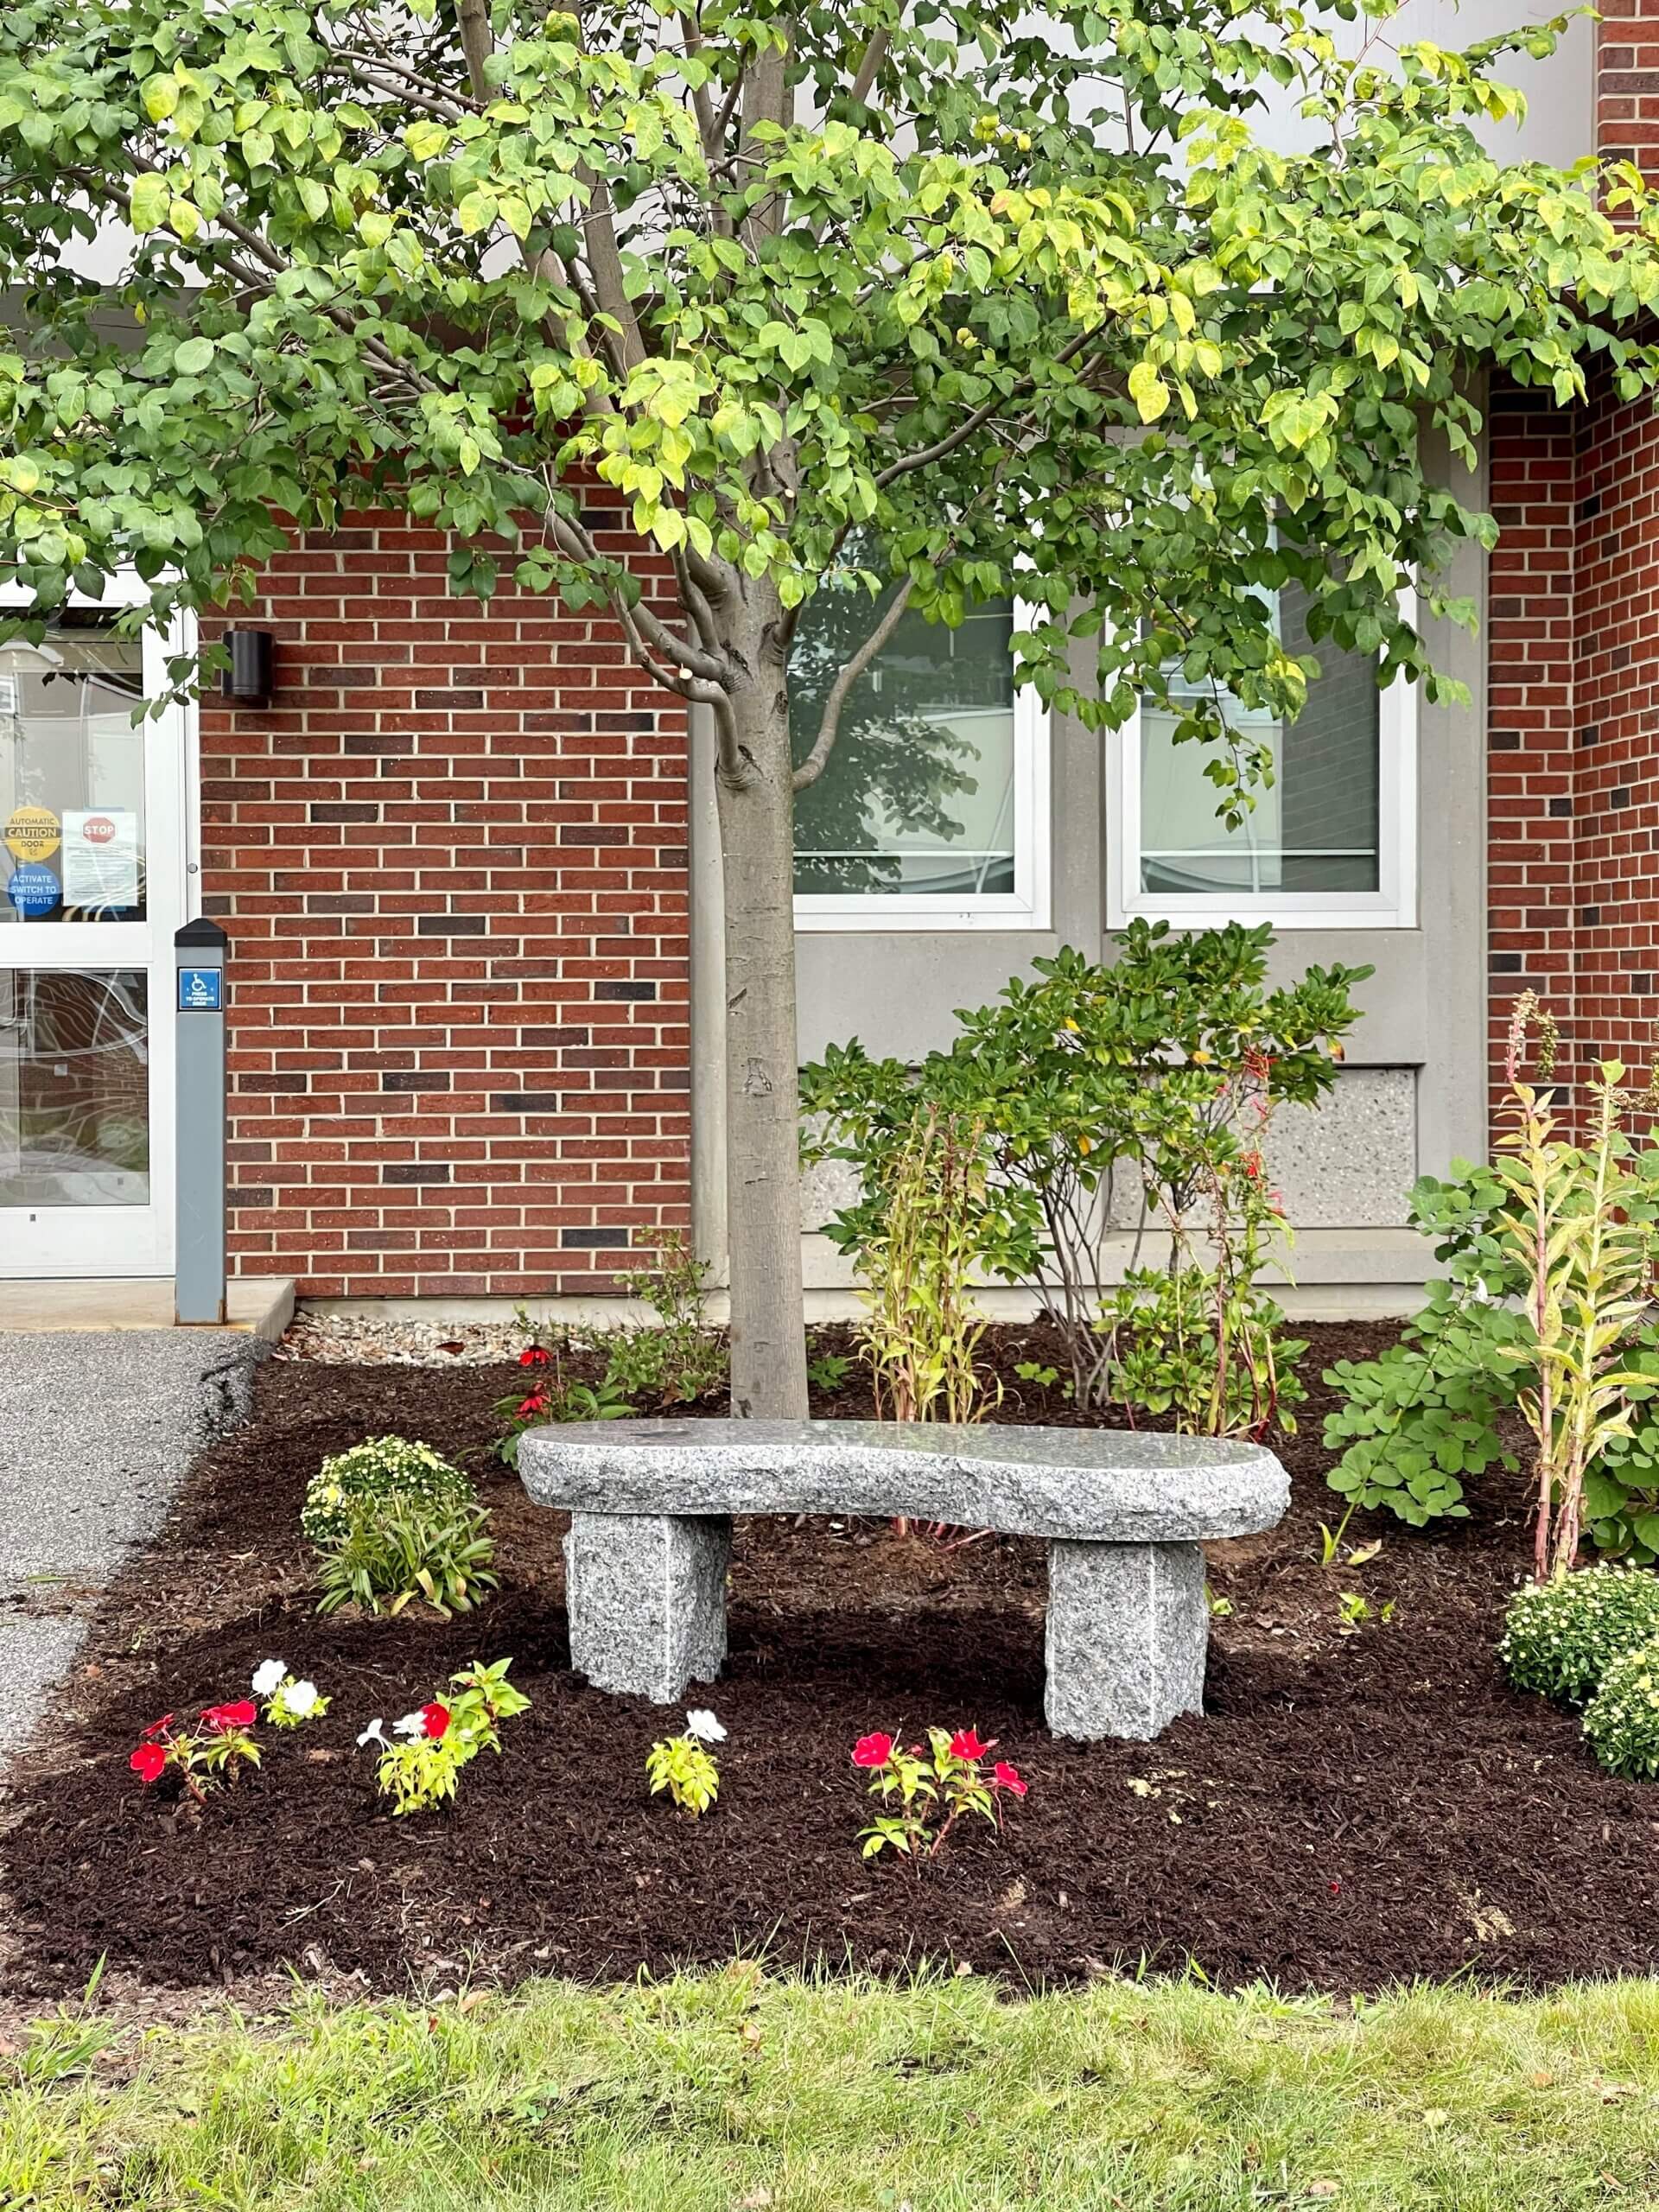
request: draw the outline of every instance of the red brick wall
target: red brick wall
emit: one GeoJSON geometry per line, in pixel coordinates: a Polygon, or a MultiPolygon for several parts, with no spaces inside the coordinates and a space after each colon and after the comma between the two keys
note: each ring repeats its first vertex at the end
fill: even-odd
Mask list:
{"type": "Polygon", "coordinates": [[[607,1290],[637,1232],[688,1221],[690,1138],[685,735],[677,704],[629,665],[613,626],[504,588],[486,607],[448,594],[444,542],[395,518],[371,518],[277,557],[265,575],[260,603],[234,620],[276,633],[276,691],[268,712],[202,711],[202,906],[230,931],[232,1265],[243,1273],[293,1274],[311,1295],[512,1294],[607,1290]]]}
{"type": "MultiPolygon", "coordinates": [[[[1621,405],[1600,381],[1586,406],[1564,416],[1527,392],[1494,394],[1491,448],[1493,511],[1503,531],[1490,574],[1489,734],[1491,1068],[1495,1103],[1503,1089],[1503,1042],[1515,997],[1529,985],[1550,1001],[1563,1023],[1565,1078],[1611,1055],[1645,1077],[1652,1060],[1659,959],[1659,412],[1649,401],[1621,405]]],[[[1605,0],[1597,36],[1597,133],[1601,151],[1637,159],[1651,179],[1659,175],[1659,0],[1605,0]]]]}
{"type": "Polygon", "coordinates": [[[1488,576],[1488,861],[1490,1058],[1494,1108],[1502,1096],[1505,1039],[1512,1003],[1529,987],[1549,1001],[1570,1048],[1573,1028],[1576,715],[1574,682],[1576,427],[1574,416],[1529,391],[1497,390],[1491,398],[1490,444],[1491,503],[1502,533],[1488,576]]]}
{"type": "Polygon", "coordinates": [[[1659,414],[1649,402],[1622,406],[1604,392],[1586,412],[1577,518],[1579,678],[1577,775],[1577,1010],[1580,1056],[1591,1061],[1613,1056],[1645,1075],[1651,1064],[1659,951],[1659,414]]]}

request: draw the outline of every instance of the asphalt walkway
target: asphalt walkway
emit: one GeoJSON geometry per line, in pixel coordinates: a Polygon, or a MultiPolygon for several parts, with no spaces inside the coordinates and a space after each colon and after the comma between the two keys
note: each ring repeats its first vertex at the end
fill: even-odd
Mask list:
{"type": "Polygon", "coordinates": [[[180,1480],[198,1453],[249,1415],[253,1366],[269,1347],[256,1336],[232,1330],[27,1330],[0,1331],[0,1751],[26,1737],[49,1688],[67,1673],[83,1635],[91,1606],[130,1546],[149,1537],[162,1524],[180,1480]]]}

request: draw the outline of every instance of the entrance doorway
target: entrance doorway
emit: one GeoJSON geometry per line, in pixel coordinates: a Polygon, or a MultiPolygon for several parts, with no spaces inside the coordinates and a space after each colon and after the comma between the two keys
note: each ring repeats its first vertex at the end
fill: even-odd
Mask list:
{"type": "Polygon", "coordinates": [[[186,868],[187,728],[180,707],[135,724],[134,709],[163,692],[167,640],[118,638],[109,603],[68,608],[40,641],[0,646],[0,1278],[139,1276],[170,1274],[174,1258],[173,938],[188,912],[186,868]]]}

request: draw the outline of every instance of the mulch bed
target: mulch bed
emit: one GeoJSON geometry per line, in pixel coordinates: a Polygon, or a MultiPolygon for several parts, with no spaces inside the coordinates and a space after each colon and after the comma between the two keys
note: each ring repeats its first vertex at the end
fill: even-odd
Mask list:
{"type": "MultiPolygon", "coordinates": [[[[1523,1984],[1653,1967],[1659,1885],[1659,1793],[1600,1776],[1569,1716],[1504,1687],[1492,1656],[1500,1613],[1528,1552],[1518,1484],[1475,1485],[1471,1521],[1421,1535],[1387,1523],[1379,1555],[1357,1568],[1321,1569],[1318,1523],[1335,1517],[1319,1438],[1321,1391],[1284,1452],[1296,1482],[1292,1512],[1275,1532],[1214,1547],[1209,1711],[1146,1745],[1064,1745],[1041,1727],[1043,1548],[1020,1540],[955,1548],[865,1522],[739,1523],[728,1672],[709,1697],[729,1730],[717,1808],[695,1824],[646,1795],[642,1766],[662,1711],[592,1691],[569,1673],[557,1516],[537,1511],[489,1455],[491,1402],[519,1380],[513,1369],[377,1370],[291,1363],[261,1373],[256,1421],[200,1462],[165,1535],[108,1595],[58,1713],[12,1776],[2,1854],[13,1990],[40,1996],[83,1984],[99,1958],[152,1984],[250,1986],[280,1966],[390,1991],[545,1971],[604,1979],[762,1952],[773,1962],[899,1970],[925,1957],[963,1961],[1033,1986],[1146,1967],[1344,1993],[1461,1972],[1523,1984]],[[302,1488],[324,1453],[394,1430],[468,1459],[494,1509],[503,1593],[469,1619],[315,1618],[296,1521],[302,1488]],[[848,1751],[868,1728],[974,1722],[1030,1779],[1003,1834],[967,1832],[938,1863],[865,1865],[853,1840],[867,1809],[848,1751]],[[505,1756],[469,1768],[453,1811],[395,1821],[382,1809],[357,1730],[423,1701],[455,1665],[509,1653],[535,1707],[509,1726],[505,1756]],[[275,1653],[333,1695],[327,1718],[288,1737],[263,1731],[267,1764],[195,1815],[137,1786],[126,1754],[156,1714],[243,1694],[255,1664],[275,1653]],[[1393,1617],[1341,1635],[1338,1596],[1351,1589],[1393,1617]]],[[[1068,1418],[1062,1400],[1013,1377],[1017,1361],[1052,1356],[1039,1330],[995,1332],[1007,1419],[1068,1418]]],[[[1306,1373],[1376,1348],[1386,1329],[1314,1327],[1306,1373]]],[[[868,1411],[850,1385],[816,1411],[868,1411]]]]}

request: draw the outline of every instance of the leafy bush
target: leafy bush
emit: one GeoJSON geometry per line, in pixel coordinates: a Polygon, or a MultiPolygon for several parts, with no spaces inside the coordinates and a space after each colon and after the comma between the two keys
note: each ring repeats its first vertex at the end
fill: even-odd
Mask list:
{"type": "Polygon", "coordinates": [[[1626,1653],[1609,1665],[1599,1691],[1584,1713],[1583,1728],[1599,1762],[1607,1771],[1630,1780],[1645,1781],[1659,1778],[1659,1641],[1653,1641],[1626,1653]]]}
{"type": "Polygon", "coordinates": [[[623,1271],[617,1281],[649,1303],[658,1316],[658,1325],[619,1328],[596,1339],[607,1355],[604,1374],[595,1384],[566,1375],[564,1362],[571,1346],[568,1332],[554,1329],[535,1334],[527,1313],[519,1317],[532,1340],[519,1357],[520,1367],[536,1370],[524,1390],[499,1400],[494,1409],[505,1428],[495,1449],[505,1463],[516,1468],[521,1435],[543,1424],[619,1419],[636,1414],[640,1399],[653,1400],[663,1408],[692,1402],[725,1386],[728,1371],[728,1345],[706,1320],[704,1280],[708,1270],[678,1231],[658,1232],[658,1265],[623,1271]]]}
{"type": "Polygon", "coordinates": [[[327,1614],[349,1603],[395,1616],[419,1597],[443,1618],[470,1610],[498,1586],[486,1508],[450,1498],[423,1504],[405,1495],[387,1504],[371,1499],[358,1500],[349,1510],[344,1536],[321,1551],[318,1570],[319,1611],[327,1614]]]}
{"type": "Polygon", "coordinates": [[[356,1506],[361,1503],[388,1507],[404,1503],[429,1508],[472,1503],[476,1496],[471,1479],[427,1445],[390,1434],[365,1441],[325,1460],[309,1484],[300,1519],[305,1538],[320,1548],[335,1547],[346,1540],[356,1506]]]}
{"type": "Polygon", "coordinates": [[[1600,1565],[1523,1587],[1510,1600],[1498,1656],[1514,1685],[1567,1703],[1582,1704],[1597,1692],[1614,1662],[1659,1637],[1659,1575],[1646,1568],[1600,1565]]]}
{"type": "Polygon", "coordinates": [[[1500,1440],[1497,1420],[1513,1404],[1514,1371],[1501,1360],[1499,1350],[1522,1342],[1525,1322],[1508,1309],[1472,1302],[1457,1285],[1438,1282],[1430,1286],[1429,1304],[1388,1351],[1370,1362],[1340,1361],[1324,1378],[1343,1395],[1344,1405],[1325,1418],[1323,1441],[1343,1455],[1327,1479],[1354,1507],[1388,1510],[1413,1526],[1440,1517],[1467,1517],[1460,1476],[1482,1471],[1496,1460],[1512,1471],[1519,1463],[1500,1440]]]}
{"type": "Polygon", "coordinates": [[[1096,1324],[1116,1185],[1127,1184],[1182,1249],[1192,1241],[1194,1210],[1244,1199],[1262,1179],[1261,1142],[1268,1117],[1284,1100],[1312,1105],[1331,1088],[1340,1038],[1357,1016],[1347,993],[1370,969],[1313,968],[1293,987],[1266,988],[1269,929],[1238,925],[1173,936],[1166,925],[1135,921],[1117,941],[1110,963],[1093,963],[1072,948],[1034,962],[1036,981],[1012,980],[992,1006],[957,1014],[962,1033],[914,1067],[897,1059],[872,1060],[855,1039],[802,1071],[807,1159],[844,1159],[859,1171],[860,1197],[828,1224],[828,1233],[862,1268],[880,1235],[899,1162],[919,1109],[980,1132],[983,1201],[970,1228],[976,1268],[1035,1290],[1065,1333],[1075,1402],[1086,1408],[1104,1402],[1111,1354],[1096,1324]]]}
{"type": "MultiPolygon", "coordinates": [[[[1325,1375],[1345,1402],[1325,1419],[1324,1441],[1342,1455],[1328,1480],[1355,1505],[1390,1510],[1414,1524],[1466,1512],[1459,1477],[1497,1463],[1513,1472],[1520,1464],[1501,1423],[1516,1414],[1542,1427],[1549,1446],[1535,1453],[1540,1543],[1552,1524],[1562,1564],[1569,1563],[1581,1534],[1600,1552],[1644,1565],[1659,1558],[1659,1331],[1638,1284],[1659,1253],[1659,1144],[1635,1145],[1622,1128],[1621,1069],[1595,1090],[1606,1116],[1580,1147],[1535,1119],[1549,1101],[1518,1084],[1516,1137],[1497,1167],[1455,1161],[1447,1180],[1423,1177],[1412,1192],[1411,1217],[1447,1271],[1397,1345],[1374,1361],[1340,1363],[1325,1375]],[[1553,1255],[1542,1297],[1529,1260],[1541,1248],[1553,1255]],[[1541,1363],[1537,1321],[1546,1318],[1549,1341],[1541,1363]],[[1541,1209],[1549,1223],[1540,1247],[1541,1209]]],[[[1517,1027],[1536,1009],[1518,1004],[1517,1027]]]]}
{"type": "Polygon", "coordinates": [[[1157,1415],[1173,1414],[1178,1432],[1261,1438],[1274,1426],[1294,1433],[1294,1408],[1306,1398],[1295,1370],[1307,1344],[1280,1336],[1287,1318],[1275,1302],[1251,1285],[1236,1287],[1218,1270],[1190,1264],[1173,1274],[1165,1269],[1134,1269],[1102,1307],[1100,1326],[1108,1338],[1109,1396],[1122,1407],[1157,1415]]]}
{"type": "Polygon", "coordinates": [[[618,1284],[644,1300],[658,1315],[658,1325],[620,1331],[610,1338],[606,1383],[629,1398],[653,1398],[664,1406],[691,1402],[724,1386],[729,1369],[725,1340],[709,1325],[706,1315],[706,1263],[698,1260],[682,1232],[668,1230],[652,1232],[658,1251],[657,1265],[619,1274],[618,1284]]]}

